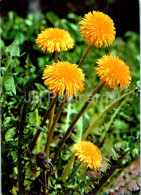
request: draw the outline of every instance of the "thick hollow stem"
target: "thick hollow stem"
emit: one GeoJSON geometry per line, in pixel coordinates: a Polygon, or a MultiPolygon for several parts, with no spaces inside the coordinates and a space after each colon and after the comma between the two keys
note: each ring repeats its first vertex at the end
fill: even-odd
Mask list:
{"type": "MultiPolygon", "coordinates": [[[[40,126],[41,127],[43,128],[46,122],[46,121],[48,118],[52,109],[55,104],[57,100],[58,96],[56,96],[56,97],[52,103],[48,111],[47,111],[45,116],[40,126]]],[[[33,149],[39,136],[41,132],[41,130],[38,130],[34,137],[32,142],[31,143],[29,147],[30,152],[32,152],[33,149]]]]}
{"type": "Polygon", "coordinates": [[[68,103],[67,114],[66,122],[65,131],[66,131],[69,125],[70,116],[71,108],[71,103],[68,103]]]}
{"type": "Polygon", "coordinates": [[[62,147],[66,140],[69,136],[72,130],[76,124],[79,119],[82,115],[90,103],[91,103],[94,96],[102,87],[103,85],[102,81],[95,89],[91,95],[90,95],[89,99],[88,99],[83,107],[79,113],[76,117],[71,125],[66,132],[57,150],[56,151],[53,161],[53,165],[54,164],[58,155],[59,154],[62,147]]]}
{"type": "MultiPolygon", "coordinates": [[[[35,111],[36,125],[39,126],[40,125],[39,114],[38,109],[37,107],[35,111]]],[[[38,154],[40,151],[40,145],[41,141],[40,143],[40,137],[38,137],[36,144],[36,153],[38,154]]],[[[38,177],[40,173],[40,168],[38,167],[36,167],[37,171],[36,173],[36,177],[38,177]]]]}
{"type": "Polygon", "coordinates": [[[57,51],[54,52],[55,56],[55,61],[57,64],[58,60],[58,55],[57,51]]]}
{"type": "Polygon", "coordinates": [[[92,46],[90,44],[87,48],[87,49],[81,59],[78,66],[79,66],[79,68],[82,66],[90,50],[92,46]]]}
{"type": "MultiPolygon", "coordinates": [[[[48,131],[48,135],[49,135],[51,127],[53,123],[54,113],[55,105],[54,105],[51,111],[49,119],[48,131]]],[[[57,64],[58,60],[58,55],[57,51],[54,52],[55,57],[55,61],[57,64]]],[[[47,143],[46,141],[45,150],[45,154],[47,150],[47,143]]]]}
{"type": "Polygon", "coordinates": [[[61,114],[61,112],[65,103],[65,102],[66,101],[62,102],[57,112],[53,123],[48,136],[47,143],[45,151],[46,154],[49,155],[50,148],[50,144],[52,139],[55,128],[61,114]]]}
{"type": "MultiPolygon", "coordinates": [[[[39,120],[39,113],[37,108],[36,108],[35,113],[36,123],[38,127],[40,123],[39,120]]],[[[40,138],[38,138],[37,141],[37,155],[40,151],[40,138]]]]}
{"type": "Polygon", "coordinates": [[[51,127],[53,123],[54,113],[55,105],[54,105],[51,111],[49,119],[48,131],[48,135],[49,134],[51,127]]]}

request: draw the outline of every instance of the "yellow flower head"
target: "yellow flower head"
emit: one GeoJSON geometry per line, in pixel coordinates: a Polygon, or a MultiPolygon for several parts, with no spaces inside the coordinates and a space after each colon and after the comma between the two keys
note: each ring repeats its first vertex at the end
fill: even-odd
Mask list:
{"type": "Polygon", "coordinates": [[[76,144],[74,144],[75,154],[78,158],[78,159],[82,164],[86,164],[87,162],[87,167],[90,167],[92,169],[99,169],[100,167],[101,161],[102,163],[102,156],[100,151],[98,147],[91,142],[87,141],[81,141],[76,144]]]}
{"type": "Polygon", "coordinates": [[[116,34],[113,20],[107,15],[102,12],[96,11],[92,11],[87,14],[86,13],[84,17],[80,22],[81,28],[80,26],[80,31],[82,34],[82,36],[89,45],[93,45],[98,48],[103,46],[105,47],[111,44],[115,39],[115,34],[116,34]]]}
{"type": "Polygon", "coordinates": [[[38,38],[37,36],[36,42],[38,47],[42,47],[43,52],[44,51],[51,52],[58,51],[56,52],[65,51],[69,49],[72,49],[74,45],[74,42],[70,35],[68,31],[62,29],[54,28],[48,28],[46,29],[39,34],[38,33],[38,38]]]}
{"type": "Polygon", "coordinates": [[[100,78],[101,81],[107,86],[111,88],[114,88],[118,86],[120,87],[120,91],[121,90],[125,87],[124,86],[128,87],[130,83],[131,80],[129,67],[118,57],[110,55],[111,56],[105,55],[103,57],[99,59],[97,63],[99,65],[96,68],[96,72],[100,78]]]}
{"type": "Polygon", "coordinates": [[[65,93],[65,95],[66,97],[77,94],[79,91],[83,91],[84,87],[84,83],[85,77],[82,71],[82,69],[78,68],[79,67],[75,64],[72,64],[68,62],[57,62],[59,63],[55,63],[52,65],[47,65],[46,68],[43,73],[44,84],[48,87],[48,89],[60,95],[65,93]]]}

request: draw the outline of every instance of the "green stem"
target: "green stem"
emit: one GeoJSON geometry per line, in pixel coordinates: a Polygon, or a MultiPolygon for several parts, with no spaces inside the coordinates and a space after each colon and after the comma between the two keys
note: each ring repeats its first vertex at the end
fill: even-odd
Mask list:
{"type": "Polygon", "coordinates": [[[89,44],[85,52],[80,61],[78,67],[79,65],[79,68],[82,66],[90,50],[92,46],[90,45],[89,44]]]}
{"type": "MultiPolygon", "coordinates": [[[[48,135],[49,135],[51,127],[53,123],[54,113],[55,105],[54,105],[51,111],[49,119],[48,131],[48,135]]],[[[54,52],[55,57],[55,61],[57,64],[58,60],[58,55],[57,51],[54,52]]],[[[47,141],[45,147],[45,153],[47,149],[47,141]]],[[[52,99],[52,101],[53,101],[53,100],[52,99]]]]}
{"type": "MultiPolygon", "coordinates": [[[[53,109],[53,107],[55,104],[58,98],[58,97],[57,95],[50,107],[48,111],[47,111],[45,116],[40,126],[41,127],[43,128],[46,122],[46,121],[48,118],[52,109],[53,109]]],[[[39,136],[41,132],[41,130],[38,130],[34,137],[32,142],[31,143],[29,147],[30,152],[32,152],[33,149],[39,136]]]]}
{"type": "MultiPolygon", "coordinates": [[[[54,105],[51,111],[49,120],[48,133],[48,135],[53,122],[54,113],[55,105],[54,105]]],[[[57,64],[58,60],[58,54],[56,50],[54,54],[55,54],[55,61],[57,64]]],[[[52,99],[52,101],[53,101],[53,100],[52,99]]]]}
{"type": "Polygon", "coordinates": [[[48,157],[50,150],[50,145],[53,135],[56,125],[61,114],[61,112],[65,103],[65,101],[63,101],[60,106],[57,112],[53,123],[49,133],[48,136],[47,142],[45,150],[45,152],[47,155],[48,157]]]}
{"type": "Polygon", "coordinates": [[[94,96],[102,87],[103,85],[102,81],[101,83],[97,85],[97,86],[93,92],[90,96],[81,110],[76,117],[73,122],[68,129],[65,134],[59,146],[56,151],[53,161],[53,165],[54,164],[57,158],[57,157],[59,154],[63,145],[68,137],[69,137],[70,134],[77,122],[84,112],[90,103],[91,103],[94,96]]]}
{"type": "MultiPolygon", "coordinates": [[[[38,108],[36,108],[35,113],[36,123],[38,127],[40,125],[39,116],[38,108]]],[[[38,137],[37,142],[36,146],[37,144],[37,153],[36,151],[37,155],[40,151],[40,137],[38,137]]],[[[36,167],[37,171],[36,173],[36,177],[38,177],[40,173],[40,168],[38,167],[36,167]]]]}
{"type": "Polygon", "coordinates": [[[54,105],[51,111],[49,120],[48,133],[49,134],[51,127],[53,123],[54,113],[55,105],[54,105]]]}
{"type": "Polygon", "coordinates": [[[65,130],[67,130],[69,123],[70,115],[71,107],[71,103],[68,103],[67,114],[66,123],[65,130]]]}
{"type": "Polygon", "coordinates": [[[87,129],[82,138],[82,140],[85,140],[93,128],[97,123],[103,116],[107,111],[108,111],[117,103],[122,99],[131,94],[135,91],[134,90],[132,91],[131,91],[121,96],[109,105],[97,118],[91,126],[87,129]]]}
{"type": "Polygon", "coordinates": [[[68,164],[67,165],[63,171],[62,177],[62,181],[64,181],[65,182],[71,168],[72,168],[75,158],[75,154],[73,154],[69,160],[68,164]]]}
{"type": "MultiPolygon", "coordinates": [[[[39,113],[37,108],[36,108],[35,113],[36,123],[38,127],[40,123],[39,120],[39,113]]],[[[40,151],[40,136],[37,140],[37,155],[40,151]]]]}

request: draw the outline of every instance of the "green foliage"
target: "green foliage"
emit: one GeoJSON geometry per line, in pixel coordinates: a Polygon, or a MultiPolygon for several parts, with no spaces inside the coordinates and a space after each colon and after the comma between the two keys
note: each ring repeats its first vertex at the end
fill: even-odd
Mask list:
{"type": "MultiPolygon", "coordinates": [[[[37,173],[31,170],[36,170],[35,164],[36,146],[33,152],[33,158],[27,157],[28,147],[38,129],[42,131],[40,137],[40,150],[43,151],[46,141],[46,136],[47,129],[38,126],[35,110],[38,109],[41,123],[50,103],[47,101],[48,97],[48,90],[43,84],[41,77],[46,64],[51,64],[55,61],[53,54],[47,53],[43,53],[36,45],[36,38],[40,31],[48,27],[55,27],[68,30],[75,42],[75,47],[70,51],[59,53],[59,60],[64,61],[68,61],[72,63],[78,63],[84,52],[87,46],[84,42],[79,31],[79,22],[81,17],[72,13],[68,14],[66,19],[61,19],[52,12],[48,12],[40,18],[33,14],[24,19],[18,16],[13,12],[9,12],[8,16],[2,18],[1,42],[2,50],[2,66],[1,70],[2,76],[1,82],[2,86],[2,154],[2,168],[3,194],[16,194],[16,189],[18,177],[17,163],[18,139],[19,127],[22,126],[23,130],[23,138],[20,140],[22,144],[21,162],[24,170],[25,178],[24,186],[26,192],[37,190],[37,186],[41,185],[40,179],[41,175],[37,177],[37,173]],[[21,121],[24,106],[25,104],[24,117],[21,121]]],[[[111,122],[110,120],[119,105],[117,105],[103,117],[87,138],[99,146],[103,156],[110,165],[110,168],[106,167],[106,171],[101,173],[101,179],[90,178],[84,166],[79,166],[79,162],[76,160],[66,183],[61,182],[62,172],[70,157],[74,150],[72,146],[75,142],[81,140],[83,134],[89,126],[95,119],[112,101],[120,96],[122,92],[103,87],[102,92],[96,95],[98,102],[94,101],[81,118],[75,127],[70,137],[65,143],[60,156],[55,165],[55,172],[51,174],[48,188],[50,193],[54,195],[54,188],[58,194],[88,194],[92,189],[95,193],[96,186],[102,185],[105,178],[110,180],[111,174],[114,178],[121,173],[116,169],[120,163],[120,170],[125,170],[123,169],[139,156],[139,146],[136,142],[139,136],[139,122],[140,118],[139,111],[139,66],[140,62],[139,53],[139,35],[128,30],[123,37],[117,37],[114,43],[107,48],[98,49],[93,46],[82,68],[86,76],[86,88],[83,94],[88,95],[99,82],[95,72],[95,65],[97,60],[103,55],[108,54],[117,55],[125,61],[129,66],[131,71],[132,81],[129,90],[136,88],[137,93],[132,95],[128,98],[115,116],[111,122]],[[104,131],[108,126],[108,130],[102,144],[99,141],[103,135],[104,131]],[[102,102],[100,98],[102,94],[108,95],[108,101],[102,102]],[[128,149],[128,154],[126,159],[123,158],[128,149]],[[114,175],[113,172],[115,168],[117,171],[114,175]]],[[[68,112],[67,103],[64,108],[61,116],[57,125],[51,147],[52,158],[56,150],[57,144],[64,135],[66,126],[66,116],[68,112]]],[[[84,102],[76,102],[74,98],[70,110],[68,125],[69,126],[74,118],[83,106],[84,102]]],[[[47,120],[46,126],[49,124],[47,120]]]]}
{"type": "Polygon", "coordinates": [[[5,72],[3,78],[3,84],[4,88],[7,93],[9,92],[10,94],[10,92],[14,94],[15,96],[16,94],[16,89],[13,76],[11,68],[11,66],[8,66],[8,67],[5,72]]]}
{"type": "Polygon", "coordinates": [[[20,56],[19,42],[19,37],[17,36],[12,44],[7,47],[5,51],[10,53],[10,56],[20,56]]]}

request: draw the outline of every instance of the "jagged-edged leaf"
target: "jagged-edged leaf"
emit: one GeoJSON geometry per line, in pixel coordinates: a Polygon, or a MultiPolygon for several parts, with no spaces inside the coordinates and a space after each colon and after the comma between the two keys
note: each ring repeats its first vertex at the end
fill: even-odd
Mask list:
{"type": "Polygon", "coordinates": [[[5,73],[4,72],[3,81],[3,85],[5,89],[7,92],[12,92],[15,96],[16,94],[16,89],[13,76],[11,68],[11,66],[8,66],[8,67],[5,73]]]}
{"type": "Polygon", "coordinates": [[[6,52],[9,52],[10,54],[10,56],[20,56],[20,52],[19,43],[19,36],[17,36],[11,45],[10,45],[6,48],[6,52]]]}

